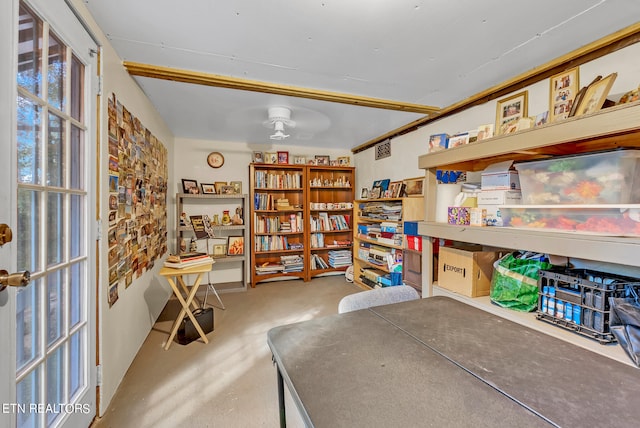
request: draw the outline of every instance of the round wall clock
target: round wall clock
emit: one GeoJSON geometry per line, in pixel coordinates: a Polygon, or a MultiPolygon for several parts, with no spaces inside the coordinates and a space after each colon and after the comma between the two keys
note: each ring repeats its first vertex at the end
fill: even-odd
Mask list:
{"type": "Polygon", "coordinates": [[[220,168],[224,163],[224,156],[219,152],[211,152],[207,157],[207,162],[210,167],[215,168],[220,168]]]}

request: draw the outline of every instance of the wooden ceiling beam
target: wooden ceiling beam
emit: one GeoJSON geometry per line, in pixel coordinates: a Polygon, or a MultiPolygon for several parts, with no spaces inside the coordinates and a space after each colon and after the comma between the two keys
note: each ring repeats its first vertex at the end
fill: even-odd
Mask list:
{"type": "Polygon", "coordinates": [[[126,61],[122,63],[130,75],[209,86],[273,94],[347,104],[356,106],[433,115],[441,110],[437,107],[361,96],[286,85],[277,84],[200,72],[126,61]]]}

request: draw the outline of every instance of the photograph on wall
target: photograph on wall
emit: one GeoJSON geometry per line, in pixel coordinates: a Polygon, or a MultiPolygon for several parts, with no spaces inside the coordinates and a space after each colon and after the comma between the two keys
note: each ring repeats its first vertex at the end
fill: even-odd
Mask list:
{"type": "Polygon", "coordinates": [[[167,230],[166,217],[168,166],[167,151],[163,144],[130,112],[112,95],[108,101],[109,130],[108,163],[106,167],[108,173],[109,193],[107,197],[109,210],[108,257],[110,277],[115,275],[115,281],[109,281],[109,300],[110,306],[118,300],[118,284],[121,283],[125,288],[135,284],[135,279],[154,266],[155,260],[167,252],[167,230]]]}

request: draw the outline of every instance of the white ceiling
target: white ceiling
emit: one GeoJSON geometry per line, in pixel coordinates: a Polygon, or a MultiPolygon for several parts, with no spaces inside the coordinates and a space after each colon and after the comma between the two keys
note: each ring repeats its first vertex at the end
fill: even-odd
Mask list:
{"type": "MultiPolygon", "coordinates": [[[[446,107],[637,22],[640,15],[640,0],[537,0],[533,1],[479,0],[189,0],[84,0],[88,8],[123,60],[283,85],[288,85],[431,106],[446,107]]],[[[134,77],[177,137],[259,144],[269,143],[270,130],[263,126],[269,105],[289,106],[297,128],[286,130],[291,136],[282,143],[339,148],[352,148],[420,118],[424,115],[231,89],[217,88],[142,77],[134,77]]]]}

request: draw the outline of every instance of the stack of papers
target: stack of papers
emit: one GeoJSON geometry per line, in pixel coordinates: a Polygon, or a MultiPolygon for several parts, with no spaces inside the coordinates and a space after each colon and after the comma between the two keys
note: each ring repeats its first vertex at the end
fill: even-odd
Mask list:
{"type": "Polygon", "coordinates": [[[179,269],[201,265],[214,263],[213,259],[209,255],[205,253],[199,252],[191,252],[187,253],[183,253],[179,255],[169,255],[164,263],[164,267],[175,268],[179,269]]]}

